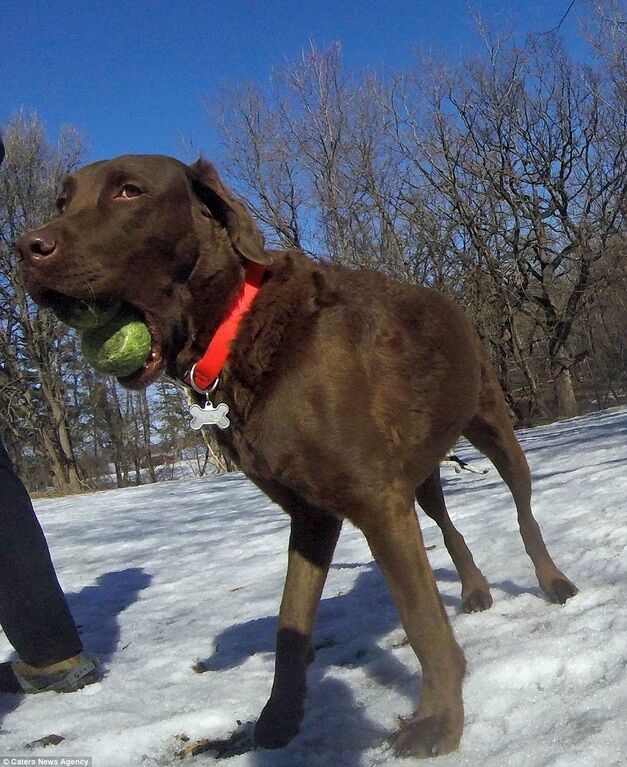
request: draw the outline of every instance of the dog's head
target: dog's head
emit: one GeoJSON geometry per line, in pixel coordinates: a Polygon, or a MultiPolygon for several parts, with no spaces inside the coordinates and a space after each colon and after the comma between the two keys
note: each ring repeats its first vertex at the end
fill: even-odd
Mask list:
{"type": "Polygon", "coordinates": [[[261,236],[244,204],[225,188],[212,165],[203,159],[190,166],[166,156],[126,156],[89,165],[66,178],[57,202],[59,217],[20,238],[15,245],[26,287],[37,304],[53,308],[77,299],[88,301],[118,299],[138,309],[152,335],[152,351],[142,370],[120,381],[129,388],[144,388],[165,369],[171,376],[180,376],[202,351],[241,282],[247,261],[268,264],[270,260],[261,236]]]}

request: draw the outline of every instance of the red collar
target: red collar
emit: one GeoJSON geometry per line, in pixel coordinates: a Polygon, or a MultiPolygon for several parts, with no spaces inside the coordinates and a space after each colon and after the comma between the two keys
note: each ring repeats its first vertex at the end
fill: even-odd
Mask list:
{"type": "Polygon", "coordinates": [[[203,356],[194,364],[184,380],[196,390],[204,393],[214,383],[225,364],[229,354],[231,343],[235,337],[240,323],[246,313],[250,308],[257,294],[266,270],[263,265],[250,262],[246,268],[244,280],[237,296],[218,327],[203,356]]]}

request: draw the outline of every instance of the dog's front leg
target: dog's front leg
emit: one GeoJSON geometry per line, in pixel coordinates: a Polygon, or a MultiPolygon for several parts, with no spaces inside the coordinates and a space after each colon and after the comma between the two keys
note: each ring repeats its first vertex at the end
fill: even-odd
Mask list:
{"type": "Polygon", "coordinates": [[[414,715],[403,721],[399,730],[391,739],[395,749],[401,756],[428,757],[450,752],[458,747],[463,727],[462,683],[465,670],[464,656],[456,642],[441,601],[427,557],[419,525],[411,500],[382,494],[380,508],[372,509],[370,515],[362,520],[360,526],[365,534],[376,560],[383,572],[395,601],[408,639],[422,666],[422,691],[420,704],[414,715]]]}
{"type": "Polygon", "coordinates": [[[288,510],[292,517],[287,574],[279,616],[277,637],[274,681],[270,697],[255,727],[255,744],[264,748],[282,748],[298,733],[304,712],[304,701],[306,693],[306,669],[313,656],[310,641],[311,632],[326,577],[341,527],[342,522],[329,515],[309,511],[301,508],[288,510]]]}

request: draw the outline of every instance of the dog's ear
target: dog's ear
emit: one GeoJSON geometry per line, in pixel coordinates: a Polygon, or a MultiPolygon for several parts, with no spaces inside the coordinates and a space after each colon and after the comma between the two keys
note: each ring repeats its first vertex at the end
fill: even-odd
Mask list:
{"type": "Polygon", "coordinates": [[[235,251],[241,256],[248,260],[259,264],[270,265],[272,261],[271,256],[264,250],[263,238],[244,203],[237,199],[222,183],[213,165],[203,158],[201,158],[193,164],[189,166],[192,189],[194,193],[227,231],[235,251]]]}

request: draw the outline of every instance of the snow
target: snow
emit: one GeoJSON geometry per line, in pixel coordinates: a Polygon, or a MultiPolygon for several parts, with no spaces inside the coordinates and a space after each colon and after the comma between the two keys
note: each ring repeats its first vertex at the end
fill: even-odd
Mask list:
{"type": "MultiPolygon", "coordinates": [[[[242,724],[256,720],[272,683],[275,620],[285,568],[289,521],[240,474],[192,479],[35,502],[57,569],[88,650],[98,656],[107,672],[103,681],[70,695],[0,696],[0,759],[22,756],[93,757],[93,767],[157,767],[179,763],[175,755],[188,738],[226,739],[242,724]],[[52,733],[65,737],[59,745],[26,749],[25,744],[52,733]],[[208,671],[196,674],[191,667],[200,659],[208,671]]],[[[627,764],[627,612],[624,593],[627,580],[627,526],[625,522],[627,409],[617,409],[519,433],[534,475],[534,508],[553,558],[582,591],[564,606],[549,605],[541,595],[518,534],[512,500],[493,468],[484,477],[444,469],[445,491],[452,516],[493,588],[494,606],[484,614],[461,614],[458,579],[435,524],[421,516],[425,539],[445,605],[469,665],[464,691],[466,726],[459,752],[433,760],[438,767],[608,767],[627,764]]],[[[409,715],[419,694],[419,667],[405,639],[382,578],[359,531],[344,528],[323,597],[314,638],[317,656],[309,671],[309,696],[301,733],[287,748],[277,751],[254,751],[219,759],[224,767],[393,767],[416,763],[395,757],[385,742],[400,715],[409,715]]],[[[463,443],[457,453],[482,468],[490,464],[463,443]]],[[[217,761],[206,752],[181,763],[203,767],[217,761]]],[[[11,657],[11,647],[0,635],[0,658],[11,657]]]]}

